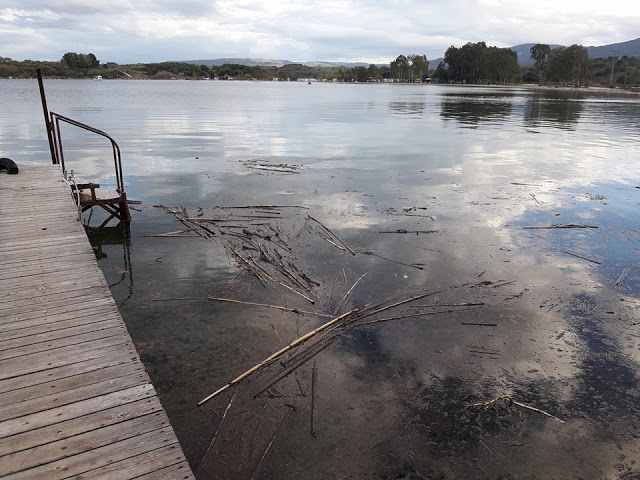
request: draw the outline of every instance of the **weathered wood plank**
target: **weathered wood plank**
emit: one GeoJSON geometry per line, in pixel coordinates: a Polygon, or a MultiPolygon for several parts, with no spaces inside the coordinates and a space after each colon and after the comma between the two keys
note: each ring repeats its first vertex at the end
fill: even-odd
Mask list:
{"type": "MultiPolygon", "coordinates": [[[[71,346],[77,346],[87,342],[91,342],[113,336],[121,336],[126,333],[126,329],[119,319],[98,324],[98,328],[89,328],[88,331],[83,331],[79,332],[78,329],[87,329],[87,326],[78,327],[73,334],[66,336],[62,336],[65,330],[53,332],[51,335],[61,336],[61,338],[55,338],[40,341],[36,338],[30,337],[23,337],[9,341],[7,345],[0,344],[0,363],[4,360],[28,355],[32,355],[39,352],[50,351],[71,346]]],[[[95,324],[88,326],[93,327],[95,324]]]]}
{"type": "MultiPolygon", "coordinates": [[[[62,465],[76,465],[76,469],[80,470],[82,466],[78,464],[78,460],[72,457],[82,455],[88,460],[93,451],[111,443],[115,437],[122,442],[151,433],[157,434],[160,429],[168,425],[162,415],[155,413],[147,416],[135,418],[112,426],[108,426],[96,431],[84,433],[80,435],[5,456],[3,460],[7,465],[8,473],[25,472],[29,477],[19,476],[15,478],[40,478],[38,474],[47,474],[53,476],[44,478],[56,478],[55,467],[62,465]]],[[[61,467],[60,473],[67,474],[61,467]]],[[[126,476],[120,478],[130,478],[126,476]]]]}
{"type": "MultiPolygon", "coordinates": [[[[177,445],[177,440],[170,440],[166,434],[172,430],[169,426],[164,428],[145,433],[97,448],[92,450],[24,471],[8,475],[6,480],[49,480],[79,477],[83,478],[85,473],[112,463],[139,456],[145,453],[153,452],[160,448],[175,444],[177,445]]],[[[135,478],[126,473],[118,478],[135,478]]]]}
{"type": "Polygon", "coordinates": [[[158,449],[139,456],[128,458],[117,463],[83,473],[82,476],[83,480],[99,479],[106,480],[118,480],[124,478],[138,478],[157,479],[164,478],[174,480],[191,478],[190,472],[178,445],[173,444],[158,449]],[[165,466],[168,469],[180,464],[180,468],[163,471],[165,466]],[[167,476],[170,472],[172,476],[167,476]]]}
{"type": "Polygon", "coordinates": [[[45,370],[52,368],[90,360],[100,356],[100,350],[104,348],[122,344],[127,344],[131,342],[125,335],[115,335],[93,341],[40,352],[7,359],[0,362],[0,379],[15,377],[36,371],[45,370]]]}
{"type": "Polygon", "coordinates": [[[142,399],[155,396],[155,391],[152,385],[145,384],[107,394],[49,410],[33,413],[16,418],[0,422],[0,438],[2,438],[43,427],[56,424],[61,422],[120,405],[142,399]]]}
{"type": "Polygon", "coordinates": [[[0,393],[0,412],[8,409],[22,407],[27,402],[44,397],[48,397],[81,387],[96,384],[111,379],[132,374],[145,373],[144,368],[140,362],[128,362],[82,373],[64,378],[54,380],[36,385],[30,385],[20,389],[0,393]]]}
{"type": "Polygon", "coordinates": [[[121,364],[135,362],[139,362],[139,358],[133,344],[127,342],[103,348],[93,352],[93,358],[81,357],[74,362],[66,362],[61,365],[51,367],[35,364],[31,369],[20,375],[7,378],[0,380],[0,391],[7,392],[38,385],[55,380],[59,380],[86,372],[91,372],[121,364]]]}
{"type": "Polygon", "coordinates": [[[177,463],[171,466],[137,477],[136,480],[186,480],[192,478],[191,470],[187,462],[183,461],[184,462],[177,463]]]}
{"type": "Polygon", "coordinates": [[[3,323],[0,322],[0,332],[17,328],[25,328],[20,325],[29,326],[39,324],[42,322],[65,320],[71,318],[76,318],[86,312],[93,311],[107,307],[111,309],[116,305],[112,297],[104,297],[106,298],[88,299],[83,302],[75,302],[71,305],[63,305],[52,307],[48,305],[42,307],[22,314],[9,315],[3,318],[3,323]]]}
{"type": "Polygon", "coordinates": [[[0,286],[0,300],[0,477],[17,479],[98,478],[194,478],[121,318],[82,226],[76,219],[77,208],[61,175],[59,166],[44,165],[23,167],[18,176],[7,176],[0,189],[0,286]]]}
{"type": "MultiPolygon", "coordinates": [[[[2,341],[28,336],[33,336],[55,331],[83,325],[87,325],[113,318],[121,319],[113,310],[112,306],[108,305],[100,309],[96,309],[92,310],[88,313],[78,312],[74,312],[73,317],[66,320],[55,320],[47,322],[40,319],[31,326],[23,326],[23,328],[17,328],[2,331],[0,338],[2,341]]],[[[11,324],[15,326],[15,321],[11,324]]]]}
{"type": "Polygon", "coordinates": [[[138,417],[142,417],[151,413],[158,412],[167,417],[157,399],[151,397],[120,405],[100,411],[52,425],[25,432],[11,436],[8,440],[0,443],[0,462],[2,462],[2,456],[18,452],[64,439],[111,425],[115,425],[121,422],[138,417]]]}
{"type": "Polygon", "coordinates": [[[100,396],[141,385],[148,384],[149,379],[145,372],[138,372],[112,378],[98,382],[57,393],[57,394],[25,400],[19,404],[7,405],[0,407],[0,421],[8,420],[20,417],[24,411],[35,413],[44,411],[100,396]]]}

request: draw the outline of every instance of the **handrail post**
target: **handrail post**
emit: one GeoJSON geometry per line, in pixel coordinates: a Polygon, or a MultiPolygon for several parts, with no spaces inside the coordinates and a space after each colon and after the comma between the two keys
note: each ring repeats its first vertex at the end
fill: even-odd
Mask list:
{"type": "Polygon", "coordinates": [[[52,131],[52,126],[49,120],[49,115],[46,100],[42,76],[40,68],[37,68],[36,71],[38,81],[42,104],[44,116],[45,123],[48,139],[52,161],[53,165],[58,163],[56,156],[53,142],[52,131]]]}

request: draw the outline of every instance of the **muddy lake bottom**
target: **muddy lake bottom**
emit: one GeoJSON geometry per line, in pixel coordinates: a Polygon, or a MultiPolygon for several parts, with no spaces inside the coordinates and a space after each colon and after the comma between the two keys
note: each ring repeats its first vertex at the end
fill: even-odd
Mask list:
{"type": "MultiPolygon", "coordinates": [[[[420,171],[402,173],[423,178],[425,196],[403,195],[405,188],[389,188],[382,197],[377,187],[367,190],[367,174],[341,170],[285,172],[269,169],[239,178],[209,204],[135,205],[130,243],[109,244],[106,231],[89,229],[102,267],[134,341],[198,478],[402,479],[441,478],[640,478],[639,453],[640,401],[638,389],[640,339],[638,247],[640,232],[633,221],[640,201],[640,190],[633,184],[592,184],[576,187],[492,178],[491,185],[454,183],[420,171]],[[202,405],[196,403],[285,346],[328,321],[354,309],[374,312],[318,335],[202,405]],[[296,186],[315,184],[313,193],[296,186]]],[[[400,174],[392,170],[376,174],[380,178],[400,174]]]]}

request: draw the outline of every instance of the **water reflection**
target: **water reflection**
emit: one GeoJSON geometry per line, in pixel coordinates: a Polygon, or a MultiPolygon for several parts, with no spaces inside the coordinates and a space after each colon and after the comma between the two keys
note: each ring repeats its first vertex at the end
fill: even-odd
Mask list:
{"type": "Polygon", "coordinates": [[[511,114],[513,106],[511,101],[505,101],[503,95],[492,96],[488,98],[484,96],[474,97],[475,96],[460,97],[458,94],[453,96],[444,96],[441,105],[440,116],[446,120],[453,120],[464,126],[470,126],[476,129],[480,123],[493,124],[499,125],[505,122],[511,114]]]}
{"type": "MultiPolygon", "coordinates": [[[[296,86],[209,82],[111,83],[113,96],[127,101],[77,112],[104,119],[104,111],[119,110],[116,118],[90,122],[124,139],[129,196],[144,201],[133,214],[130,243],[116,230],[99,229],[101,239],[93,240],[104,272],[131,334],[194,469],[204,478],[605,478],[636,475],[638,456],[634,435],[640,413],[634,385],[638,376],[638,271],[632,270],[618,283],[623,269],[635,266],[639,236],[635,225],[638,140],[630,132],[640,119],[637,100],[607,103],[591,94],[565,100],[537,92],[428,86],[417,95],[413,86],[316,86],[298,91],[296,86]],[[154,203],[186,208],[196,218],[205,218],[216,206],[283,205],[298,207],[294,216],[283,209],[266,221],[281,236],[286,226],[291,245],[279,253],[317,284],[314,305],[280,286],[248,274],[220,245],[227,237],[147,237],[187,228],[154,203]],[[278,363],[202,407],[195,403],[228,380],[325,321],[314,316],[209,300],[209,296],[332,313],[341,302],[343,311],[365,304],[441,289],[423,302],[444,311],[342,330],[327,347],[263,395],[254,398],[255,391],[276,372],[278,363]],[[565,420],[564,424],[538,413],[506,405],[473,415],[464,406],[503,394],[565,420]],[[318,219],[357,252],[355,256],[310,233],[305,226],[306,214],[318,219]],[[246,169],[247,161],[305,166],[294,174],[246,169]],[[526,230],[522,225],[593,224],[598,229],[526,230]],[[311,435],[313,360],[316,364],[315,437],[311,435]],[[601,262],[597,265],[562,250],[601,262]]],[[[41,129],[41,118],[22,113],[14,121],[25,133],[41,129]]],[[[255,236],[238,240],[255,252],[269,240],[255,236]]],[[[240,224],[234,239],[246,236],[240,224]]]]}
{"type": "Polygon", "coordinates": [[[392,113],[396,113],[404,115],[408,115],[421,116],[426,108],[426,103],[421,101],[417,101],[405,102],[394,101],[389,103],[389,109],[392,113]]]}
{"type": "Polygon", "coordinates": [[[583,108],[583,103],[576,99],[561,97],[540,96],[536,95],[528,99],[524,111],[524,124],[528,127],[550,126],[563,129],[574,130],[580,118],[583,108]]]}

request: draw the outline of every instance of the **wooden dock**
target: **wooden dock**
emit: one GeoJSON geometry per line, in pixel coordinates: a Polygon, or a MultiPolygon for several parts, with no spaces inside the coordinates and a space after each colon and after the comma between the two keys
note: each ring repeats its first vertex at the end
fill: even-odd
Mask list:
{"type": "Polygon", "coordinates": [[[77,220],[77,210],[58,165],[22,166],[18,175],[0,174],[0,477],[8,479],[190,479],[194,478],[178,441],[128,333],[81,224],[77,220]]]}

